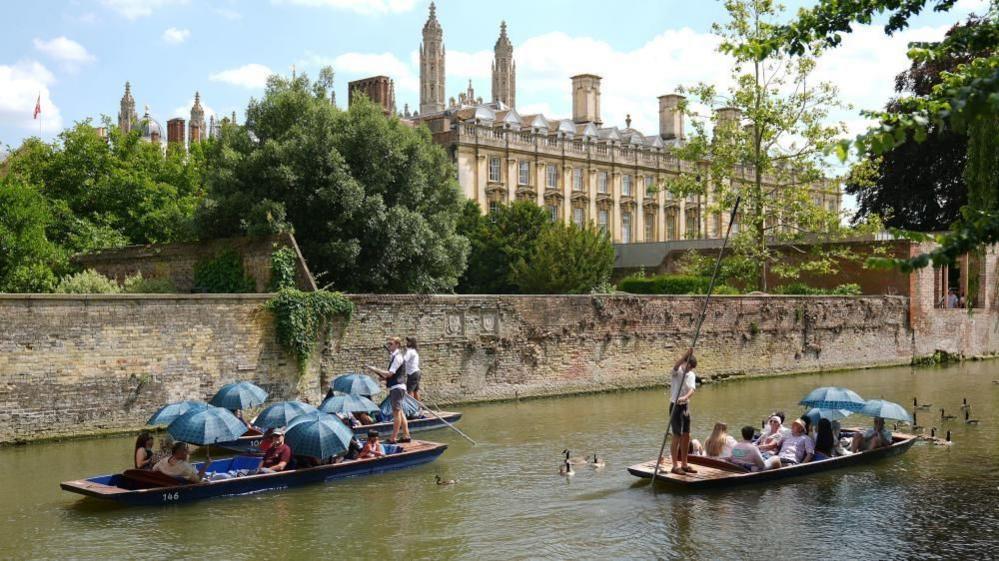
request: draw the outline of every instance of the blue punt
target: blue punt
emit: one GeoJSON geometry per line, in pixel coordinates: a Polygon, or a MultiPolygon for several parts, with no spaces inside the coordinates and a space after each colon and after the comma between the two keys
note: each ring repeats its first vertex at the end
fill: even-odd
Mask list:
{"type": "MultiPolygon", "coordinates": [[[[274,473],[247,475],[193,484],[182,482],[157,472],[129,469],[119,474],[102,475],[85,479],[62,482],[60,486],[63,490],[91,497],[110,500],[132,506],[186,503],[209,498],[247,494],[378,473],[411,467],[431,462],[447,450],[447,445],[425,441],[414,441],[410,443],[386,447],[389,454],[383,457],[358,460],[347,460],[340,463],[274,473]]],[[[237,472],[256,469],[262,459],[253,457],[238,456],[234,458],[213,460],[208,472],[237,472]]]]}

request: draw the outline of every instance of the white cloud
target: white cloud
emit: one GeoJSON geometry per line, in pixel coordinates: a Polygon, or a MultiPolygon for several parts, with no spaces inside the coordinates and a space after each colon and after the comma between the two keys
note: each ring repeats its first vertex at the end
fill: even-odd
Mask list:
{"type": "Polygon", "coordinates": [[[127,19],[132,20],[149,16],[156,10],[162,7],[173,4],[185,4],[188,0],[101,0],[101,3],[106,7],[116,12],[127,19]]]}
{"type": "Polygon", "coordinates": [[[43,132],[57,132],[63,127],[60,109],[52,100],[49,86],[54,83],[54,76],[41,64],[35,61],[24,61],[11,65],[0,65],[0,124],[12,125],[33,131],[38,131],[40,122],[43,132]],[[32,118],[36,102],[40,96],[41,113],[39,121],[32,118]]]}
{"type": "Polygon", "coordinates": [[[418,0],[271,0],[276,4],[284,3],[312,7],[326,7],[350,11],[365,15],[377,15],[401,13],[411,11],[415,6],[418,0]]]}
{"type": "Polygon", "coordinates": [[[953,9],[956,12],[961,12],[974,13],[978,15],[984,15],[988,10],[990,2],[989,0],[958,0],[953,9]]]}
{"type": "Polygon", "coordinates": [[[239,20],[243,17],[241,13],[235,10],[226,8],[217,8],[215,11],[216,13],[225,19],[232,21],[239,20]]]}
{"type": "Polygon", "coordinates": [[[256,63],[252,63],[240,67],[226,70],[213,74],[209,78],[209,80],[222,82],[246,88],[256,89],[265,87],[268,77],[274,73],[266,66],[256,63]]]}
{"type": "Polygon", "coordinates": [[[71,68],[71,69],[83,64],[92,62],[97,59],[80,44],[64,36],[61,36],[47,41],[37,38],[33,40],[34,47],[39,51],[53,59],[71,68]]]}
{"type": "Polygon", "coordinates": [[[179,29],[174,27],[170,27],[163,32],[162,38],[165,42],[173,44],[179,44],[184,42],[190,37],[190,30],[186,29],[179,29]]]}

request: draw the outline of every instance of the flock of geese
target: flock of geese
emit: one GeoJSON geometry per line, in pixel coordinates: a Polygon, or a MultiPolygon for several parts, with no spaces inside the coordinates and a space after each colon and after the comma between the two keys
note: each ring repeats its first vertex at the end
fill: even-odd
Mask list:
{"type": "MultiPolygon", "coordinates": [[[[929,435],[925,434],[926,427],[919,424],[918,417],[918,411],[927,411],[934,405],[930,403],[919,403],[918,399],[914,396],[913,401],[912,421],[911,428],[914,432],[919,431],[923,433],[918,436],[922,439],[936,445],[947,446],[951,446],[951,430],[947,429],[945,438],[936,437],[937,426],[930,427],[930,431],[929,435]]],[[[963,412],[964,422],[967,425],[977,426],[980,423],[978,419],[971,418],[971,407],[966,398],[963,398],[960,408],[963,412]]],[[[953,421],[960,418],[956,415],[948,414],[944,408],[940,408],[940,423],[953,421]]],[[[896,423],[893,429],[897,430],[900,425],[905,425],[906,423],[896,423]]]]}
{"type": "Polygon", "coordinates": [[[567,448],[562,451],[564,458],[559,468],[559,474],[565,477],[571,477],[576,473],[572,465],[586,465],[592,468],[599,469],[606,467],[606,462],[602,459],[598,457],[596,453],[593,454],[592,459],[584,457],[573,457],[567,448]]]}

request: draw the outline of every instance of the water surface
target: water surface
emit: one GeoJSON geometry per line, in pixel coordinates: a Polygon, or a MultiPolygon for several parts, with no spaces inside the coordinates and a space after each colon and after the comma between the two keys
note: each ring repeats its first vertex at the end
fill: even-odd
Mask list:
{"type": "MultiPolygon", "coordinates": [[[[996,558],[999,538],[999,400],[999,362],[978,362],[945,368],[895,368],[736,381],[700,388],[693,401],[694,436],[704,440],[715,420],[724,420],[735,430],[744,424],[757,425],[775,407],[799,415],[798,399],[817,385],[846,385],[866,397],[881,397],[909,405],[914,395],[935,406],[919,416],[920,424],[953,430],[954,446],[947,448],[917,443],[905,456],[869,466],[834,471],[804,479],[711,492],[679,494],[657,491],[627,473],[625,466],[655,457],[665,425],[665,395],[657,390],[470,406],[460,426],[481,443],[474,448],[448,430],[421,434],[452,445],[437,462],[414,469],[308,487],[154,508],[124,508],[59,491],[58,482],[118,470],[130,463],[132,438],[95,439],[0,449],[0,471],[6,479],[0,490],[0,558],[37,559],[122,559],[127,558],[272,559],[598,559],[638,558],[761,559],[831,558],[872,559],[996,558]],[[558,476],[559,452],[567,446],[577,455],[597,453],[609,463],[602,471],[582,466],[570,481],[558,476]],[[956,415],[965,396],[980,426],[939,419],[939,406],[956,415]],[[460,479],[458,486],[440,487],[434,484],[434,474],[460,479]]],[[[843,423],[869,424],[869,419],[852,416],[843,423]]]]}

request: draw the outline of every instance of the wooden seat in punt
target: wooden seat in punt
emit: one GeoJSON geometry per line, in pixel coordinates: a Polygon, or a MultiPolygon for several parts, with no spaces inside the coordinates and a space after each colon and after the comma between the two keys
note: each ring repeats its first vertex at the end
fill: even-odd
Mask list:
{"type": "MultiPolygon", "coordinates": [[[[679,475],[670,472],[671,464],[668,459],[661,465],[656,483],[675,488],[690,489],[700,489],[717,488],[759,482],[766,482],[868,463],[877,460],[902,454],[908,450],[918,438],[913,435],[893,433],[893,445],[855,454],[763,471],[751,472],[724,460],[692,455],[688,457],[688,462],[697,468],[698,473],[679,475]]],[[[655,471],[655,460],[629,466],[628,471],[636,477],[652,479],[655,471]]]]}

